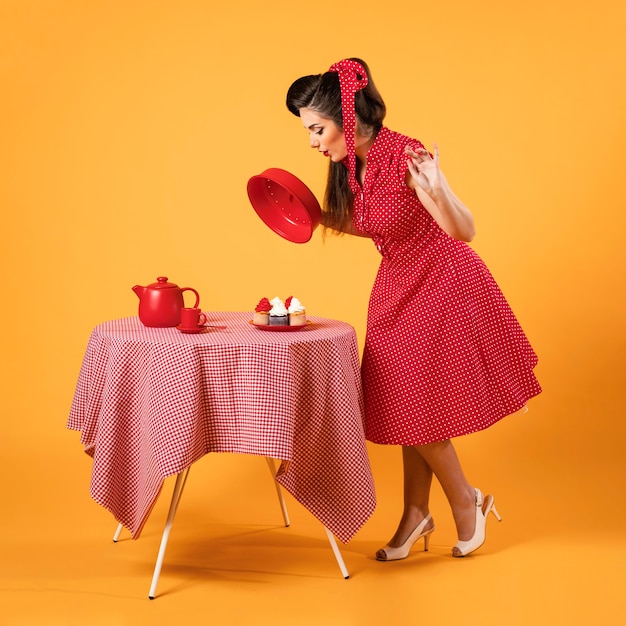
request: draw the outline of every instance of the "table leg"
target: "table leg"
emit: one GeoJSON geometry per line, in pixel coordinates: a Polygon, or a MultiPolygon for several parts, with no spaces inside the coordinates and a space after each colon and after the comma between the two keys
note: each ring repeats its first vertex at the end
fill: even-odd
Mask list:
{"type": "MultiPolygon", "coordinates": [[[[324,526],[326,532],[334,554],[340,569],[345,579],[349,579],[349,574],[333,534],[324,526]]],[[[281,508],[286,526],[288,527],[290,523],[284,499],[280,485],[277,481],[274,481],[281,508]]],[[[273,478],[275,478],[276,472],[274,459],[270,457],[266,457],[273,478]]]]}
{"type": "Polygon", "coordinates": [[[274,459],[270,457],[266,457],[267,462],[273,479],[280,505],[286,527],[290,527],[290,521],[287,510],[285,501],[282,492],[280,485],[275,479],[276,474],[276,470],[275,466],[274,459]]]}
{"type": "Polygon", "coordinates": [[[346,567],[339,549],[337,545],[336,540],[334,536],[330,530],[324,526],[327,535],[336,559],[340,569],[345,579],[349,579],[349,573],[346,567]]]}
{"type": "MultiPolygon", "coordinates": [[[[165,526],[163,533],[151,584],[149,594],[151,600],[155,598],[157,586],[171,529],[188,475],[190,467],[177,475],[177,476],[165,526]]],[[[345,579],[349,579],[349,573],[346,566],[334,536],[329,529],[324,526],[327,536],[341,572],[345,579]]],[[[279,484],[275,480],[275,485],[285,524],[288,527],[290,523],[285,501],[279,484]]],[[[265,457],[274,479],[276,473],[274,459],[265,457]]],[[[124,526],[120,523],[117,528],[112,541],[117,541],[124,526]]]]}
{"type": "Polygon", "coordinates": [[[113,538],[113,542],[117,542],[121,533],[123,529],[123,524],[119,523],[119,524],[114,534],[113,538]]]}
{"type": "Polygon", "coordinates": [[[160,547],[149,592],[149,599],[155,599],[156,589],[162,566],[169,536],[186,481],[190,468],[188,468],[177,475],[176,481],[164,530],[162,536],[160,547]]]}

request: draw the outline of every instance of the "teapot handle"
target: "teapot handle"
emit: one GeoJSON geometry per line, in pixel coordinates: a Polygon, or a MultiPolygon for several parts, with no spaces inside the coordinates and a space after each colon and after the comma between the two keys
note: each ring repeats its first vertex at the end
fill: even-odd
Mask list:
{"type": "MultiPolygon", "coordinates": [[[[186,287],[181,289],[181,294],[186,291],[190,291],[194,293],[196,297],[195,302],[193,308],[198,308],[199,306],[200,297],[198,293],[195,289],[186,287]]],[[[183,305],[184,303],[184,296],[183,298],[183,305]]]]}

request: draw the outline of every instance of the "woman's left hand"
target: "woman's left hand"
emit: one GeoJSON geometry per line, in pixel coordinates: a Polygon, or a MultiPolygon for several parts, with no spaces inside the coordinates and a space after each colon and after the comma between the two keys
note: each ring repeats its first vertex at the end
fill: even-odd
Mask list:
{"type": "Polygon", "coordinates": [[[439,153],[437,144],[434,144],[434,157],[431,157],[428,151],[421,147],[414,151],[407,145],[404,152],[408,155],[407,163],[412,181],[430,196],[433,197],[438,189],[442,187],[442,174],[439,168],[439,153]]]}
{"type": "Polygon", "coordinates": [[[423,146],[414,151],[407,145],[405,150],[408,168],[406,175],[406,183],[408,187],[415,191],[421,203],[445,232],[453,238],[468,242],[474,237],[475,231],[473,218],[471,213],[452,191],[439,167],[439,152],[437,144],[434,144],[434,153],[433,158],[423,146]]]}

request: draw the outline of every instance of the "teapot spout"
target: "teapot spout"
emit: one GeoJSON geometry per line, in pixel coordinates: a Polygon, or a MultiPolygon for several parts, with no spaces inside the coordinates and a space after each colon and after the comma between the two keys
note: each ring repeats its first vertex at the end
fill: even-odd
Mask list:
{"type": "Polygon", "coordinates": [[[146,291],[146,287],[137,285],[135,285],[132,289],[137,295],[141,300],[142,297],[146,291]]]}

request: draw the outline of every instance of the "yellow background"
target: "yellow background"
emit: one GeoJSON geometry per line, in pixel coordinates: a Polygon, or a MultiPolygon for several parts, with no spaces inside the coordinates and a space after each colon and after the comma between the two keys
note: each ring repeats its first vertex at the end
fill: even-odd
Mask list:
{"type": "Polygon", "coordinates": [[[412,3],[398,1],[240,2],[128,0],[0,0],[0,205],[2,209],[2,356],[0,624],[255,623],[314,624],[401,623],[528,624],[621,623],[626,608],[621,587],[625,576],[624,357],[624,146],[626,142],[626,4],[618,0],[475,2],[460,0],[412,3]],[[529,413],[457,442],[470,481],[495,494],[504,523],[490,522],[486,547],[463,562],[446,557],[455,539],[450,513],[437,487],[431,505],[439,526],[430,551],[397,564],[377,564],[370,556],[392,534],[399,514],[401,479],[398,449],[369,446],[380,504],[370,522],[343,551],[352,580],[342,581],[317,521],[291,502],[292,528],[282,529],[271,482],[259,458],[210,455],[194,467],[171,539],[159,590],[164,594],[151,604],[145,598],[171,487],[169,482],[141,540],[111,545],[114,520],[88,497],[90,462],[65,424],[89,332],[100,321],[137,314],[133,284],[148,284],[161,275],[200,291],[204,310],[249,310],[264,296],[297,294],[311,314],[343,319],[355,325],[362,346],[367,300],[379,258],[369,240],[315,236],[307,245],[290,244],[268,230],[252,211],[245,192],[248,178],[270,167],[288,168],[322,197],[327,162],[308,148],[306,132],[284,106],[285,89],[298,76],[322,71],[347,55],[365,58],[388,105],[388,126],[440,147],[442,169],[475,216],[478,234],[473,244],[492,270],[537,351],[544,394],[531,402],[529,413]]]}

